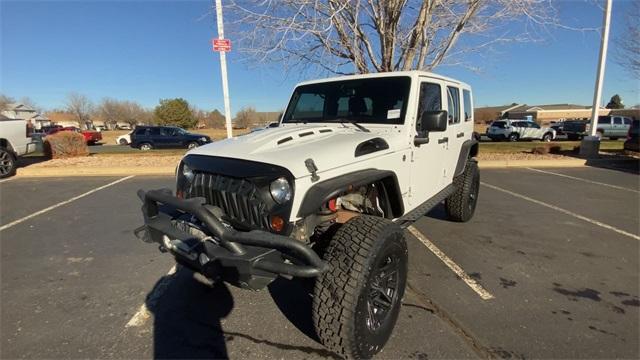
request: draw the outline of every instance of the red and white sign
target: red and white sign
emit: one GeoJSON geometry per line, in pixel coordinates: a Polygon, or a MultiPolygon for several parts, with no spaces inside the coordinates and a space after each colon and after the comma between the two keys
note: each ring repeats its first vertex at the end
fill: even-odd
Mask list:
{"type": "Polygon", "coordinates": [[[214,51],[223,51],[227,52],[231,51],[231,41],[228,39],[213,39],[212,42],[214,51]]]}

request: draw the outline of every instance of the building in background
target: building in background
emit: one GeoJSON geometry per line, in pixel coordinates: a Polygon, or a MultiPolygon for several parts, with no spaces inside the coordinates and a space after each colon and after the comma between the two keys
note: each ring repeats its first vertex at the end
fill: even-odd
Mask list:
{"type": "Polygon", "coordinates": [[[36,110],[29,106],[21,103],[12,103],[7,105],[6,110],[2,111],[2,115],[10,119],[16,119],[25,120],[29,123],[29,120],[35,129],[40,129],[44,126],[48,126],[52,124],[50,120],[47,116],[41,114],[36,110]]]}

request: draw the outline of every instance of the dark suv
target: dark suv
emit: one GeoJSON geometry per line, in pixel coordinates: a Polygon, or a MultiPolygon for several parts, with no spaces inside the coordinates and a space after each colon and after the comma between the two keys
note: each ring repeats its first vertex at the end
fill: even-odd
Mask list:
{"type": "Polygon", "coordinates": [[[210,136],[190,133],[181,128],[168,126],[137,126],[131,134],[131,142],[129,146],[143,150],[149,150],[155,148],[186,148],[191,149],[204,144],[211,142],[210,136]]]}

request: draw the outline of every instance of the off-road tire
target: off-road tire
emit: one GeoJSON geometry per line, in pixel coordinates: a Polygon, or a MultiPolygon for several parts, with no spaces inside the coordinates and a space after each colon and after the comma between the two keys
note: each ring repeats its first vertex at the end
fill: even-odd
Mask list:
{"type": "Polygon", "coordinates": [[[451,220],[459,222],[468,222],[473,216],[477,202],[479,191],[480,175],[477,163],[474,159],[469,159],[462,174],[454,178],[453,184],[455,188],[455,192],[448,197],[445,202],[446,213],[451,220]]]}
{"type": "Polygon", "coordinates": [[[9,177],[15,175],[16,171],[16,158],[11,151],[3,147],[0,147],[0,179],[9,177]]]}
{"type": "Polygon", "coordinates": [[[332,351],[346,358],[365,359],[370,358],[381,350],[389,338],[396,323],[406,283],[408,260],[407,248],[403,233],[399,226],[389,220],[365,215],[353,218],[339,228],[332,238],[323,257],[330,268],[316,279],[312,309],[314,327],[321,342],[332,351]],[[370,310],[380,305],[381,298],[390,304],[387,311],[379,311],[372,314],[381,314],[382,320],[370,315],[370,310]],[[377,289],[385,289],[384,294],[377,289]]]}

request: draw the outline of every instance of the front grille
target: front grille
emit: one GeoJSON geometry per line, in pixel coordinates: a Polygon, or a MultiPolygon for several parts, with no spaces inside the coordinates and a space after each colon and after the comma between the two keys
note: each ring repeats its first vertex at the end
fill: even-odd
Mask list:
{"type": "Polygon", "coordinates": [[[230,219],[249,228],[254,228],[269,230],[269,219],[266,210],[266,206],[258,196],[256,186],[248,180],[241,179],[214,174],[204,173],[196,173],[193,181],[188,191],[188,197],[202,197],[206,199],[206,203],[221,208],[230,219]]]}

